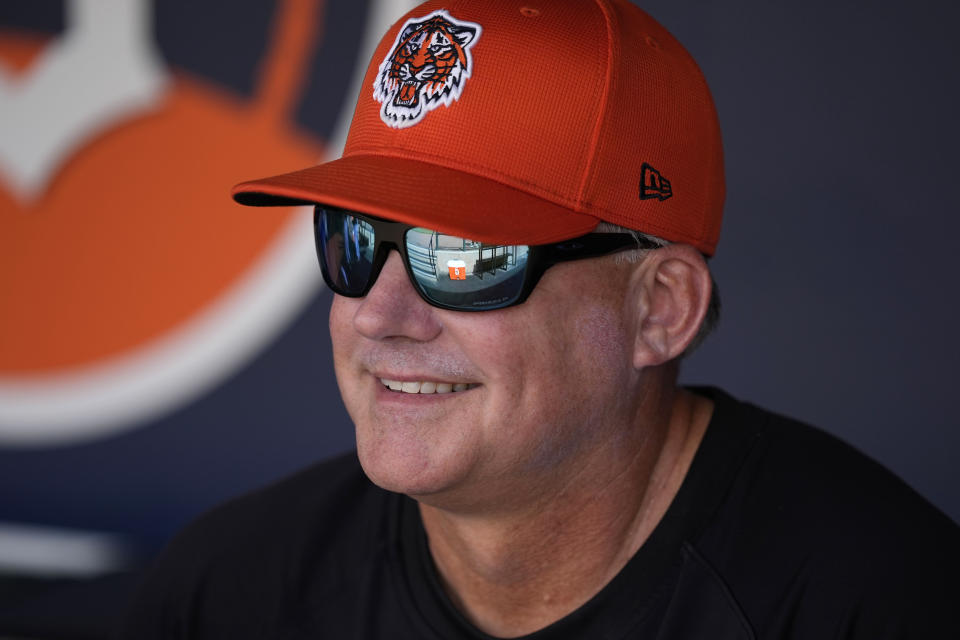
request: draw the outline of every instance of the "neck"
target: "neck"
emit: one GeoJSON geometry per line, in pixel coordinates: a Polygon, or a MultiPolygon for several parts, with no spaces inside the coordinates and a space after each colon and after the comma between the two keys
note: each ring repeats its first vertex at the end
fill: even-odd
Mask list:
{"type": "Polygon", "coordinates": [[[441,579],[455,605],[476,627],[496,637],[515,637],[536,631],[574,611],[601,590],[624,566],[655,529],[682,483],[712,413],[712,401],[672,387],[669,391],[648,396],[638,415],[654,416],[630,425],[628,439],[596,454],[584,468],[589,469],[559,486],[547,497],[522,510],[462,513],[421,503],[420,508],[431,551],[441,579]]]}

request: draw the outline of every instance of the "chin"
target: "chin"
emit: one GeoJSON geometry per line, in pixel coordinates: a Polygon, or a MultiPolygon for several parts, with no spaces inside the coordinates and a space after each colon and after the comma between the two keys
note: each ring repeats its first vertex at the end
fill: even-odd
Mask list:
{"type": "Polygon", "coordinates": [[[432,460],[427,447],[411,443],[383,442],[368,443],[358,436],[358,458],[365,473],[372,482],[383,489],[413,497],[426,496],[442,492],[453,484],[456,473],[437,461],[432,460]]]}

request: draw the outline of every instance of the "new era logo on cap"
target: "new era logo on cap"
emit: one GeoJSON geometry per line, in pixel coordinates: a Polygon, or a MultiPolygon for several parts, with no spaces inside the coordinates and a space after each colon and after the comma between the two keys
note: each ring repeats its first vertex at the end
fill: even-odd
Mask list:
{"type": "Polygon", "coordinates": [[[642,173],[640,185],[640,200],[658,198],[661,202],[673,196],[670,181],[665,178],[655,169],[647,163],[643,163],[642,168],[642,173]]]}

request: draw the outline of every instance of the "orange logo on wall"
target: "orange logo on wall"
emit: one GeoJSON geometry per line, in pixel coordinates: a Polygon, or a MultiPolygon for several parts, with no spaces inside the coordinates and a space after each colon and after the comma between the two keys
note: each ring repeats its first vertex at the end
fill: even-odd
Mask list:
{"type": "MultiPolygon", "coordinates": [[[[298,210],[255,210],[232,204],[230,186],[245,178],[295,169],[321,160],[324,150],[320,142],[295,128],[293,116],[315,41],[321,1],[291,0],[279,3],[253,99],[248,101],[164,67],[152,44],[136,37],[150,32],[151,5],[144,1],[71,0],[69,32],[50,42],[13,34],[0,36],[0,41],[0,136],[0,445],[31,445],[75,441],[117,431],[166,411],[214,384],[279,331],[312,295],[317,279],[307,213],[298,210]]],[[[370,24],[377,38],[387,24],[370,24]]]]}

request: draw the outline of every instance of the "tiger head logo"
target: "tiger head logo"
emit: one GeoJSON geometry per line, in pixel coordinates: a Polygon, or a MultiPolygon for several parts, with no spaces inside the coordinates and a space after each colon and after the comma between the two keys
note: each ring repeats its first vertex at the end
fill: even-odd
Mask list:
{"type": "Polygon", "coordinates": [[[480,24],[458,21],[442,9],[423,17],[408,20],[400,31],[392,48],[381,64],[374,85],[374,98],[382,104],[381,119],[388,125],[395,128],[405,128],[419,123],[429,111],[440,105],[448,106],[460,97],[466,80],[471,76],[473,63],[470,50],[480,36],[480,24]]]}

